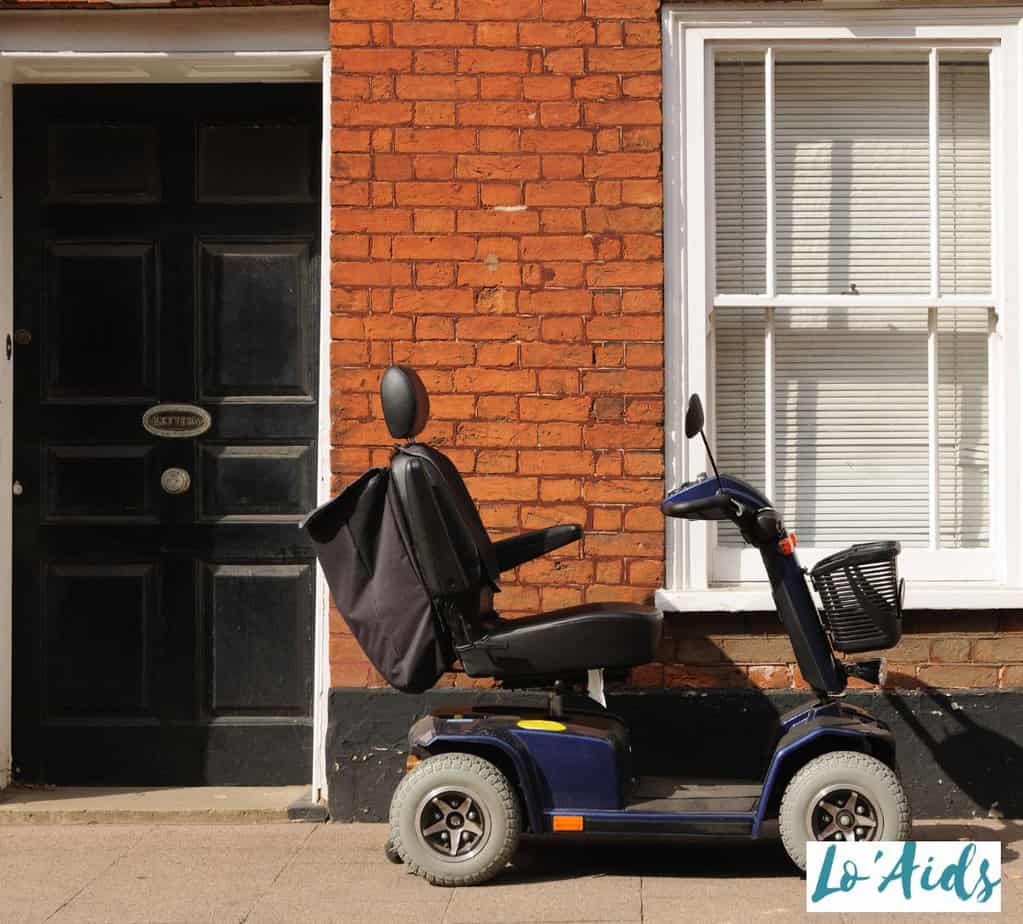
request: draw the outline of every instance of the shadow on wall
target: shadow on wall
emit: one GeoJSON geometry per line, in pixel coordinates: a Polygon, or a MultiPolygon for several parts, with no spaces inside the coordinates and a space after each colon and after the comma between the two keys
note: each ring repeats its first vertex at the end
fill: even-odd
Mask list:
{"type": "MultiPolygon", "coordinates": [[[[897,742],[899,768],[916,818],[1023,817],[1023,690],[946,692],[927,690],[849,692],[846,700],[867,709],[892,726],[897,742]]],[[[625,718],[632,731],[634,770],[637,774],[760,780],[773,747],[776,716],[814,699],[808,691],[746,689],[686,689],[630,690],[609,693],[609,710],[625,718]]],[[[331,818],[335,820],[385,820],[391,795],[404,770],[407,729],[416,718],[437,708],[468,712],[472,703],[493,702],[544,705],[543,695],[524,691],[433,690],[421,696],[408,696],[388,690],[337,688],[331,691],[327,752],[331,818]]]]}
{"type": "Polygon", "coordinates": [[[932,781],[935,792],[947,792],[950,804],[960,803],[952,794],[957,790],[974,806],[976,812],[994,817],[1023,818],[1023,787],[1017,782],[1023,779],[1023,694],[995,691],[960,693],[925,688],[912,694],[885,693],[883,698],[905,726],[907,733],[897,728],[900,764],[931,762],[937,775],[932,781]]]}

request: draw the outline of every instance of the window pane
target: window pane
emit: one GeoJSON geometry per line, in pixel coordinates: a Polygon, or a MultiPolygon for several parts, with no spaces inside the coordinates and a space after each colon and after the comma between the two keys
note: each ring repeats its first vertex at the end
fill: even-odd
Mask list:
{"type": "Polygon", "coordinates": [[[848,291],[851,284],[864,294],[926,294],[930,287],[929,222],[928,66],[926,61],[779,61],[776,66],[776,115],[777,283],[779,293],[832,294],[848,291]]]}
{"type": "Polygon", "coordinates": [[[991,182],[989,96],[989,71],[986,58],[983,62],[967,63],[950,62],[940,64],[939,99],[940,269],[942,293],[947,294],[985,293],[991,291],[991,182]]]}
{"type": "Polygon", "coordinates": [[[761,293],[765,291],[766,186],[765,166],[764,74],[762,60],[717,63],[715,70],[715,179],[717,291],[723,293],[761,293]]]}
{"type": "Polygon", "coordinates": [[[808,545],[840,545],[877,539],[899,539],[908,547],[928,545],[928,413],[927,314],[923,310],[777,309],[775,323],[776,387],[776,501],[788,526],[808,545]]]}
{"type": "MultiPolygon", "coordinates": [[[[764,400],[765,314],[764,309],[714,309],[714,324],[716,360],[715,401],[713,419],[719,468],[762,488],[765,476],[764,400]]],[[[743,546],[743,541],[735,525],[723,521],[718,527],[718,543],[727,546],[743,546]]]]}
{"type": "MultiPolygon", "coordinates": [[[[881,538],[899,539],[909,548],[929,545],[927,311],[919,309],[775,309],[775,504],[806,545],[841,545],[881,538]]],[[[958,309],[938,312],[939,447],[941,547],[972,548],[989,546],[988,309],[958,309]]],[[[764,486],[764,360],[765,310],[761,309],[715,309],[716,395],[714,418],[720,467],[759,486],[764,486]]],[[[734,527],[719,525],[719,545],[739,546],[743,543],[734,527]]]]}
{"type": "Polygon", "coordinates": [[[940,509],[941,543],[943,547],[984,547],[989,544],[988,445],[988,339],[989,311],[985,309],[955,309],[938,313],[938,325],[940,509]]]}

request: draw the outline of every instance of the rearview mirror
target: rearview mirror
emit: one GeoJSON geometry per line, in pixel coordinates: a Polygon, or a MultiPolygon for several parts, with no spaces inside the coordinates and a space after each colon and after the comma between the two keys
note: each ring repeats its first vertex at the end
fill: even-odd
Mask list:
{"type": "Polygon", "coordinates": [[[702,431],[704,424],[704,413],[702,403],[698,394],[694,393],[689,400],[685,420],[685,433],[687,438],[692,438],[702,431]]]}

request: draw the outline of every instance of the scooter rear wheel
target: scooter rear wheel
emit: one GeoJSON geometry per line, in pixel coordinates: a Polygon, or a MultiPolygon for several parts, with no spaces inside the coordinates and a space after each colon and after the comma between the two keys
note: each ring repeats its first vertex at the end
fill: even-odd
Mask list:
{"type": "Polygon", "coordinates": [[[521,820],[517,796],[511,783],[496,766],[476,755],[449,752],[423,760],[401,782],[395,791],[390,810],[390,840],[410,872],[425,877],[431,884],[450,886],[476,885],[489,880],[505,867],[517,849],[521,831],[521,820]]]}
{"type": "Polygon", "coordinates": [[[781,838],[790,857],[801,870],[806,868],[806,841],[902,841],[909,837],[911,825],[910,807],[905,792],[896,774],[880,760],[858,752],[836,751],[818,757],[806,764],[791,780],[783,795],[779,816],[781,838]]]}

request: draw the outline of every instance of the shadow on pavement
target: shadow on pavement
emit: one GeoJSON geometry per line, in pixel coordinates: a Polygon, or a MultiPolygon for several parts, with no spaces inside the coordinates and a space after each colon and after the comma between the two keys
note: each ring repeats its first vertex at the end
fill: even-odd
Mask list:
{"type": "Polygon", "coordinates": [[[656,844],[618,841],[601,844],[588,844],[566,840],[557,843],[524,841],[512,865],[499,879],[504,884],[531,883],[597,876],[689,877],[696,878],[799,878],[800,874],[788,858],[779,841],[760,841],[699,843],[667,840],[656,844]]]}
{"type": "MultiPolygon", "coordinates": [[[[554,843],[526,838],[511,865],[500,877],[501,884],[524,884],[600,876],[631,876],[705,879],[756,878],[804,878],[792,864],[778,840],[700,842],[666,840],[657,844],[622,841],[595,844],[566,839],[554,843]]],[[[913,836],[919,841],[1000,840],[1003,844],[1003,863],[1020,857],[1017,847],[1023,840],[1023,821],[1001,820],[931,821],[914,827],[913,836]]]]}

